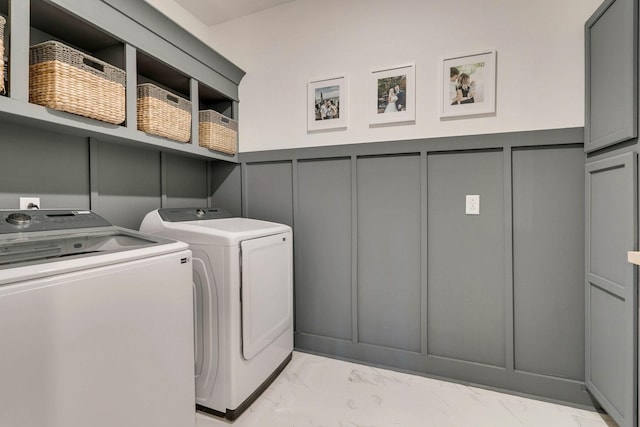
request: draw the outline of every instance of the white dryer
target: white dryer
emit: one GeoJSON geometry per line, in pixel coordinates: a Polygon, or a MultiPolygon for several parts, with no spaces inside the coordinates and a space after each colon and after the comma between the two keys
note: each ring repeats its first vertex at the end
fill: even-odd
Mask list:
{"type": "Polygon", "coordinates": [[[212,208],[169,208],[154,210],[146,215],[139,230],[187,242],[193,254],[193,269],[195,317],[195,372],[197,409],[232,420],[239,416],[277,376],[290,360],[293,348],[293,300],[292,229],[287,225],[251,219],[232,217],[224,210],[212,208]]]}

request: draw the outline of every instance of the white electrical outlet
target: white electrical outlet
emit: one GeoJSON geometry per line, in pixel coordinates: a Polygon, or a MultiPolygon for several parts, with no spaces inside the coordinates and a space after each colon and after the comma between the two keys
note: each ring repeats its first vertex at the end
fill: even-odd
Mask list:
{"type": "Polygon", "coordinates": [[[22,210],[33,209],[39,209],[40,207],[40,198],[38,197],[20,197],[20,209],[22,210]]]}
{"type": "Polygon", "coordinates": [[[465,213],[468,215],[479,215],[480,213],[480,202],[479,195],[466,195],[466,202],[465,213]]]}

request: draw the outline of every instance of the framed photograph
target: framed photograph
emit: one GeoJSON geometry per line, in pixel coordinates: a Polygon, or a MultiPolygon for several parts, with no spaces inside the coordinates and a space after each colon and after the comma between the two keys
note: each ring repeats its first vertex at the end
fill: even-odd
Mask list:
{"type": "Polygon", "coordinates": [[[410,64],[374,71],[371,73],[371,93],[372,95],[369,107],[370,111],[370,125],[381,125],[391,123],[415,122],[415,64],[410,64]]]}
{"type": "Polygon", "coordinates": [[[440,90],[441,106],[440,110],[441,118],[466,116],[487,115],[493,115],[496,111],[496,50],[488,50],[480,52],[473,53],[442,59],[440,90]]]}
{"type": "Polygon", "coordinates": [[[312,81],[308,83],[308,132],[323,131],[329,130],[346,129],[347,125],[347,80],[345,75],[341,77],[312,81]]]}

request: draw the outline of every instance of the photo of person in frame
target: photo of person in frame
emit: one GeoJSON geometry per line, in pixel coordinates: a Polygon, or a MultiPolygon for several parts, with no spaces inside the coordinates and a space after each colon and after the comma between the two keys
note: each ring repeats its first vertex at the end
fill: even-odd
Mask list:
{"type": "Polygon", "coordinates": [[[482,102],[484,101],[484,78],[485,62],[455,65],[449,68],[450,73],[449,82],[450,87],[449,92],[449,101],[451,105],[461,105],[482,102]]]}
{"type": "Polygon", "coordinates": [[[337,119],[340,117],[340,94],[339,85],[331,86],[315,89],[315,121],[337,119]]]}
{"type": "Polygon", "coordinates": [[[377,110],[378,114],[382,114],[406,111],[406,97],[407,75],[399,75],[397,76],[388,77],[378,79],[377,86],[378,86],[377,101],[377,110]]]}

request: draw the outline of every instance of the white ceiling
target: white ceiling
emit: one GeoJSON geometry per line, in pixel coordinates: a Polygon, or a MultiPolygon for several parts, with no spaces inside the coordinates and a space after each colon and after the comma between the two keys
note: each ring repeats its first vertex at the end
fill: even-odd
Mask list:
{"type": "Polygon", "coordinates": [[[210,26],[268,9],[295,0],[174,0],[179,4],[205,24],[210,26]]]}

